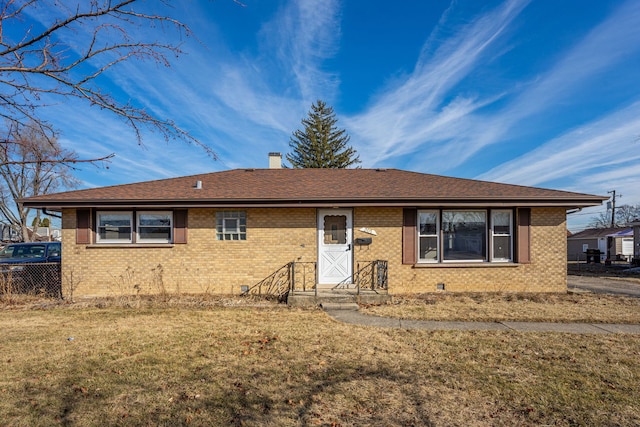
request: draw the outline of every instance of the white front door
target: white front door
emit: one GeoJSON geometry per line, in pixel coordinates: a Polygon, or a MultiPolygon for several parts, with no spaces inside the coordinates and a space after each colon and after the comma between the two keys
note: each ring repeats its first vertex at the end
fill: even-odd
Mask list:
{"type": "Polygon", "coordinates": [[[352,247],[352,211],[349,209],[322,209],[318,211],[318,285],[330,284],[333,285],[341,283],[351,283],[353,266],[352,247]]]}

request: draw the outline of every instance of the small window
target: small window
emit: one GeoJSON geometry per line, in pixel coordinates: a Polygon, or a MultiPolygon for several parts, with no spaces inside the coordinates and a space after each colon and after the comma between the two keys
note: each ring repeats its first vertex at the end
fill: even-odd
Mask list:
{"type": "Polygon", "coordinates": [[[420,211],[419,216],[419,260],[427,262],[437,262],[438,258],[439,238],[438,239],[439,217],[439,211],[420,211]]]}
{"type": "Polygon", "coordinates": [[[97,212],[97,241],[100,243],[132,243],[132,212],[97,212]]]}
{"type": "Polygon", "coordinates": [[[246,240],[246,213],[243,211],[220,211],[216,213],[216,240],[246,240]]]}
{"type": "Polygon", "coordinates": [[[512,261],[512,255],[511,250],[512,246],[512,231],[511,227],[512,221],[512,211],[508,210],[494,210],[491,212],[492,234],[492,261],[512,261]]]}
{"type": "Polygon", "coordinates": [[[347,240],[347,217],[343,215],[326,215],[324,218],[324,244],[346,244],[347,240]]]}
{"type": "Polygon", "coordinates": [[[137,229],[138,237],[137,241],[143,243],[170,243],[172,240],[172,212],[139,212],[137,218],[137,229]]]}

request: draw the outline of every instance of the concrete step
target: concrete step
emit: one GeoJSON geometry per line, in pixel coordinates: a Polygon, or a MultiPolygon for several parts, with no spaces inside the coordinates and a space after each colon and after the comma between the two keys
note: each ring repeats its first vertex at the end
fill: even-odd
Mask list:
{"type": "Polygon", "coordinates": [[[321,308],[326,311],[343,310],[348,310],[355,311],[359,310],[359,305],[356,303],[345,303],[327,302],[323,302],[319,304],[321,308]]]}
{"type": "Polygon", "coordinates": [[[337,290],[331,291],[320,291],[317,295],[314,291],[300,292],[295,292],[288,295],[287,301],[288,305],[297,307],[322,306],[326,304],[383,304],[391,301],[392,297],[387,294],[379,294],[371,291],[358,294],[353,291],[349,292],[337,290]]]}

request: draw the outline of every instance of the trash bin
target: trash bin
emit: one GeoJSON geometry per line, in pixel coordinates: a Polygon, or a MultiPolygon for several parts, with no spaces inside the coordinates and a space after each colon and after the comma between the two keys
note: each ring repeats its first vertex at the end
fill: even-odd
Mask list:
{"type": "Polygon", "coordinates": [[[586,253],[585,251],[586,257],[586,262],[589,263],[600,263],[600,255],[603,253],[598,249],[587,249],[586,253]]]}

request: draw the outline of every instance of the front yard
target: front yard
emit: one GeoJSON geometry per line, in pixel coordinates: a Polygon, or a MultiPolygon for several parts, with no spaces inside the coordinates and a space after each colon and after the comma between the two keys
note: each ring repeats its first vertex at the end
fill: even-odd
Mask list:
{"type": "Polygon", "coordinates": [[[388,305],[364,307],[362,311],[368,314],[415,320],[485,321],[490,322],[512,321],[608,323],[640,323],[640,298],[624,297],[596,294],[503,294],[489,293],[467,294],[440,294],[432,293],[417,296],[405,297],[394,297],[394,302],[388,305]]]}
{"type": "MultiPolygon", "coordinates": [[[[291,309],[270,302],[252,306],[233,299],[213,301],[179,298],[166,301],[97,301],[72,305],[34,302],[31,306],[9,305],[0,310],[0,419],[3,425],[22,426],[78,425],[325,425],[329,426],[372,425],[629,425],[640,425],[640,335],[575,335],[540,333],[394,330],[340,324],[318,310],[291,309]]],[[[628,301],[614,298],[600,303],[601,321],[619,321],[620,312],[628,311],[628,301]]],[[[428,303],[426,299],[400,303],[397,307],[425,312],[445,302],[428,303]]],[[[517,312],[540,311],[540,306],[561,304],[557,302],[526,304],[523,300],[517,312]]],[[[455,302],[471,311],[485,304],[469,299],[455,302]]],[[[562,306],[591,306],[568,299],[562,306]]]]}

